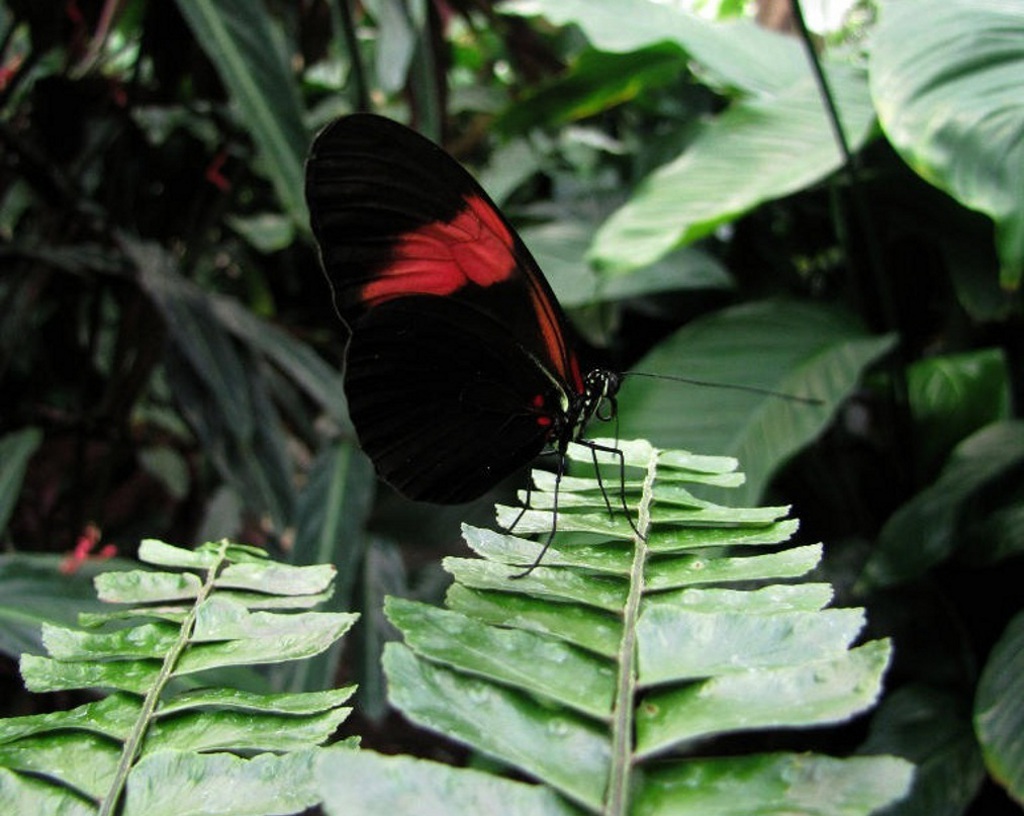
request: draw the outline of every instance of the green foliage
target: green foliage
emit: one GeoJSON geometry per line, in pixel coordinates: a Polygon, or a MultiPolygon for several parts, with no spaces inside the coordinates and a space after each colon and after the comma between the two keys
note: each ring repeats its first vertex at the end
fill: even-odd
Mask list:
{"type": "MultiPolygon", "coordinates": [[[[592,246],[591,259],[598,266],[617,270],[638,268],[657,260],[677,245],[702,239],[724,223],[729,223],[765,201],[776,199],[813,185],[842,167],[842,156],[830,138],[829,124],[821,104],[820,92],[810,76],[803,76],[793,85],[769,97],[738,102],[716,119],[702,125],[683,154],[647,177],[626,204],[604,223],[592,246]]],[[[873,118],[865,77],[837,67],[831,75],[849,141],[857,148],[866,141],[873,118]]]]}
{"type": "Polygon", "coordinates": [[[517,782],[472,769],[457,768],[404,756],[386,756],[365,751],[343,757],[337,754],[322,757],[317,770],[324,799],[324,810],[330,814],[392,812],[410,816],[432,816],[439,813],[521,813],[539,816],[571,816],[577,812],[549,789],[517,782]]]}
{"type": "Polygon", "coordinates": [[[639,371],[692,378],[713,383],[738,384],[821,402],[817,405],[791,402],[769,394],[754,394],[710,388],[669,388],[657,380],[630,381],[621,398],[622,426],[627,434],[668,440],[675,446],[692,448],[703,446],[738,458],[746,468],[747,480],[736,500],[756,503],[772,475],[791,456],[820,434],[843,401],[848,399],[867,367],[892,349],[892,337],[871,336],[846,315],[783,301],[762,301],[720,311],[686,325],[636,364],[639,371]],[[751,350],[737,355],[737,348],[751,350]]]}
{"type": "Polygon", "coordinates": [[[974,798],[985,775],[985,768],[970,721],[969,711],[957,695],[932,686],[914,684],[903,687],[888,695],[877,711],[870,734],[860,750],[866,754],[890,752],[910,759],[915,765],[915,784],[913,794],[888,811],[911,816],[941,816],[963,812],[974,798]]]}
{"type": "MultiPolygon", "coordinates": [[[[805,576],[819,561],[821,546],[786,546],[797,525],[781,507],[729,509],[695,497],[690,488],[740,482],[734,460],[660,451],[638,441],[624,446],[629,500],[639,514],[638,536],[622,518],[608,518],[597,479],[569,478],[561,483],[557,534],[542,565],[523,578],[509,579],[533,561],[540,543],[467,526],[465,540],[483,559],[448,558],[444,566],[455,577],[444,608],[392,598],[385,609],[405,641],[387,646],[384,659],[392,701],[411,719],[458,740],[544,783],[592,813],[749,813],[756,810],[794,812],[813,790],[812,779],[836,779],[830,801],[815,804],[816,813],[867,813],[906,794],[911,768],[899,759],[880,757],[839,760],[812,754],[757,754],[710,760],[700,756],[710,739],[730,732],[818,725],[845,720],[874,703],[889,656],[889,642],[875,639],[850,648],[864,625],[863,610],[826,608],[832,590],[821,583],[780,583],[805,576]]],[[[550,523],[553,483],[542,478],[521,521],[526,530],[550,523]]],[[[591,452],[579,447],[572,456],[587,462],[591,452]]],[[[505,805],[503,813],[530,812],[505,805]]],[[[517,511],[500,508],[503,520],[517,511]]]]}
{"type": "Polygon", "coordinates": [[[932,475],[950,454],[956,443],[989,424],[1006,419],[1010,416],[1010,399],[1005,355],[999,350],[992,348],[958,354],[927,357],[912,364],[907,371],[907,394],[909,407],[914,419],[915,445],[922,474],[932,475]]]}
{"type": "Polygon", "coordinates": [[[714,24],[682,9],[648,0],[622,0],[616,3],[595,4],[580,0],[524,0],[508,4],[505,10],[512,14],[539,15],[557,25],[575,24],[593,46],[603,51],[619,53],[636,51],[655,43],[670,42],[701,65],[702,74],[714,87],[722,89],[741,88],[767,92],[776,91],[798,78],[806,76],[806,64],[791,39],[759,27],[747,19],[714,24]]]}
{"type": "Polygon", "coordinates": [[[637,98],[642,92],[676,83],[686,64],[684,52],[667,43],[620,54],[586,50],[575,60],[572,71],[565,78],[556,78],[546,85],[533,91],[517,105],[507,108],[496,124],[506,132],[519,133],[534,127],[558,125],[577,120],[637,98]]]}
{"type": "Polygon", "coordinates": [[[1024,112],[1017,81],[1024,67],[1024,10],[1012,4],[958,0],[940,4],[918,0],[887,8],[871,49],[871,90],[881,124],[892,144],[918,173],[968,207],[982,211],[994,220],[1004,286],[1019,287],[1024,268],[1024,112]],[[928,25],[920,26],[922,13],[928,17],[928,25]]]}
{"type": "Polygon", "coordinates": [[[42,440],[42,434],[38,428],[29,427],[6,435],[0,439],[0,530],[5,528],[18,497],[28,462],[42,440]]]}
{"type": "Polygon", "coordinates": [[[258,549],[222,542],[187,551],[153,540],[140,546],[139,558],[152,569],[101,572],[94,581],[101,601],[125,605],[114,611],[82,614],[87,631],[44,623],[43,642],[49,656],[23,655],[20,668],[27,687],[36,692],[97,688],[113,693],[71,710],[0,720],[0,799],[6,812],[166,814],[295,812],[318,802],[313,772],[316,746],[328,739],[351,710],[343,706],[353,688],[301,694],[274,694],[213,685],[211,671],[296,660],[325,651],[351,627],[355,615],[308,611],[331,593],[335,570],[329,566],[298,567],[272,562],[258,549]]]}
{"type": "MultiPolygon", "coordinates": [[[[481,524],[496,495],[459,509],[415,506],[376,486],[348,421],[339,370],[345,343],[309,241],[302,195],[302,159],[312,133],[333,115],[368,106],[415,125],[468,161],[523,233],[580,331],[611,366],[815,397],[820,405],[627,376],[619,396],[620,435],[741,458],[748,482],[704,485],[702,500],[794,504],[803,541],[829,541],[816,579],[834,584],[842,607],[866,607],[873,638],[891,638],[894,662],[878,707],[857,726],[819,731],[814,764],[775,752],[643,766],[642,808],[728,813],[740,781],[750,778],[763,810],[871,794],[872,771],[846,754],[899,754],[919,766],[911,793],[887,814],[979,814],[1020,801],[1018,656],[1021,572],[1021,298],[1021,13],[1012,3],[932,0],[864,2],[814,42],[853,160],[844,161],[800,40],[757,26],[741,2],[669,4],[652,0],[526,0],[497,6],[396,1],[286,4],[229,0],[99,3],[16,2],[0,6],[0,395],[0,648],[7,656],[42,649],[40,625],[69,627],[76,612],[96,612],[90,581],[100,570],[127,570],[140,539],[257,541],[296,564],[334,563],[340,569],[329,612],[362,614],[344,658],[335,644],[310,660],[220,670],[215,684],[263,694],[320,691],[357,678],[365,716],[383,716],[380,645],[395,634],[379,609],[385,594],[436,602],[444,590],[439,557],[460,550],[459,522],[481,524]],[[78,555],[77,541],[102,530],[103,548],[78,555]],[[786,791],[761,784],[767,778],[790,780],[786,791]]],[[[256,760],[220,755],[203,771],[204,795],[231,802],[242,788],[257,797],[265,763],[323,784],[410,812],[464,788],[463,811],[495,811],[495,801],[532,813],[576,810],[549,785],[531,785],[405,757],[301,752],[256,760]]],[[[561,537],[551,566],[574,594],[540,613],[536,585],[504,581],[503,569],[462,565],[451,599],[499,595],[507,614],[529,611],[537,633],[571,633],[572,652],[591,656],[575,676],[591,680],[617,661],[620,631],[606,625],[623,601],[600,581],[568,578],[593,568],[614,586],[628,545],[570,548],[561,537]],[[465,590],[471,573],[492,570],[502,590],[465,590]]],[[[816,552],[775,542],[780,568],[796,578],[816,560],[816,552]]],[[[723,590],[761,561],[728,561],[704,590],[723,590]]],[[[14,687],[5,711],[44,711],[49,703],[14,687]]],[[[560,710],[547,685],[524,692],[534,714],[560,710]]],[[[659,581],[694,577],[681,555],[652,555],[676,566],[659,581]]],[[[541,509],[515,529],[545,536],[551,517],[541,509]]],[[[444,612],[496,625],[483,604],[444,612]]],[[[378,739],[407,751],[404,734],[379,721],[378,739]]],[[[577,707],[565,722],[593,724],[600,714],[577,707]]],[[[50,782],[18,775],[16,785],[49,791],[50,782]]],[[[413,667],[440,665],[390,647],[413,667]]]]}
{"type": "Polygon", "coordinates": [[[919,576],[928,569],[954,556],[970,563],[995,563],[1021,554],[1024,543],[1019,534],[1024,516],[1024,498],[1020,485],[1024,455],[1024,423],[1016,421],[989,425],[966,439],[953,450],[942,472],[933,484],[919,493],[894,513],[881,532],[877,548],[865,568],[864,579],[874,584],[887,585],[919,576]]]}
{"type": "Polygon", "coordinates": [[[296,227],[305,230],[308,226],[304,201],[302,197],[304,159],[310,136],[303,122],[303,111],[291,66],[289,49],[269,16],[261,6],[244,0],[178,0],[178,6],[218,71],[258,148],[259,167],[269,176],[279,202],[296,227]]]}
{"type": "Polygon", "coordinates": [[[1019,701],[1024,691],[1024,616],[1019,613],[1012,620],[994,649],[980,681],[974,709],[974,724],[988,766],[994,775],[1018,803],[1024,804],[1024,747],[1019,739],[1023,725],[1021,707],[1013,702],[1019,701]]]}
{"type": "Polygon", "coordinates": [[[7,655],[16,656],[26,651],[37,652],[43,649],[41,628],[44,624],[73,625],[80,613],[98,611],[103,605],[95,596],[92,582],[97,572],[126,567],[135,563],[127,560],[87,560],[70,573],[60,568],[69,561],[57,555],[0,554],[0,651],[7,655]]]}
{"type": "MultiPolygon", "coordinates": [[[[606,221],[595,238],[589,259],[598,267],[621,271],[635,269],[653,263],[679,244],[694,242],[760,204],[807,187],[840,168],[843,156],[830,137],[830,127],[819,94],[797,41],[772,34],[747,23],[713,24],[668,7],[640,0],[618,4],[618,9],[601,4],[534,2],[512,7],[528,13],[542,12],[550,19],[578,24],[595,46],[613,52],[637,53],[634,49],[656,43],[671,43],[677,52],[697,61],[713,86],[742,96],[721,115],[698,125],[682,155],[647,176],[631,195],[630,200],[606,221]],[[623,16],[639,24],[622,27],[623,16]]],[[[838,63],[829,66],[829,76],[849,142],[856,148],[866,141],[874,117],[864,73],[838,63]]]]}

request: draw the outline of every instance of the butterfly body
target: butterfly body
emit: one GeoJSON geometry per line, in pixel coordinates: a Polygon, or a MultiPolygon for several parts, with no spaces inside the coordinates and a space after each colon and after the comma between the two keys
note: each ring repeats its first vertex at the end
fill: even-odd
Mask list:
{"type": "Polygon", "coordinates": [[[567,321],[551,289],[525,245],[481,187],[443,150],[408,128],[376,115],[356,114],[332,122],[315,140],[307,166],[306,193],[314,231],[338,313],[350,329],[344,381],[351,416],[361,444],[383,479],[409,498],[439,503],[458,503],[474,499],[548,448],[561,454],[609,400],[613,408],[619,377],[600,368],[584,373],[568,338],[567,321]]]}

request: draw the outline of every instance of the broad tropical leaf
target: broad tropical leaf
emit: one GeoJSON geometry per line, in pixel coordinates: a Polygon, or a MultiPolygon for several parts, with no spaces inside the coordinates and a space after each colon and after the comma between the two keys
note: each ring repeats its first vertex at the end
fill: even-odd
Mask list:
{"type": "Polygon", "coordinates": [[[706,289],[731,289],[734,285],[729,273],[718,259],[697,247],[684,247],[629,275],[597,272],[579,260],[585,256],[598,224],[584,219],[561,218],[544,224],[524,227],[520,232],[523,239],[544,271],[560,303],[567,308],[578,307],[674,291],[706,289]]]}
{"type": "Polygon", "coordinates": [[[1008,419],[1010,415],[1010,378],[1005,354],[1000,349],[989,348],[965,353],[929,356],[914,363],[907,369],[907,395],[915,425],[915,449],[920,460],[920,472],[927,474],[937,471],[954,446],[972,433],[993,422],[1008,419]]]}
{"type": "Polygon", "coordinates": [[[975,702],[974,723],[986,763],[992,775],[1018,803],[1024,805],[1024,741],[1020,738],[1024,729],[1024,708],[1019,704],[1024,695],[1024,613],[1018,613],[1011,621],[990,655],[981,677],[975,702]]]}
{"type": "Polygon", "coordinates": [[[859,750],[867,754],[886,753],[900,756],[914,763],[916,770],[912,791],[893,812],[903,816],[958,816],[966,811],[984,781],[985,770],[980,751],[971,727],[969,710],[954,692],[911,683],[888,694],[873,713],[869,737],[859,750]]]}
{"type": "Polygon", "coordinates": [[[949,193],[966,206],[989,215],[996,224],[996,244],[1001,261],[1003,286],[1016,289],[1024,272],[1024,100],[1020,92],[1020,78],[1024,73],[1024,5],[996,0],[909,0],[886,5],[870,56],[870,89],[881,125],[891,143],[910,166],[926,180],[949,193]]]}
{"type": "MultiPolygon", "coordinates": [[[[696,64],[694,71],[712,86],[740,95],[722,114],[700,125],[683,153],[648,176],[597,233],[588,259],[601,269],[627,272],[657,261],[673,249],[704,237],[764,202],[789,195],[821,181],[842,166],[843,159],[807,58],[797,40],[757,28],[749,21],[714,23],[678,7],[649,0],[616,0],[606,3],[554,0],[531,0],[507,6],[519,14],[542,14],[553,23],[576,23],[596,48],[619,53],[639,52],[656,45],[673,44],[696,64]]],[[[823,61],[849,146],[855,151],[867,141],[875,121],[865,73],[827,58],[823,61]]]]}
{"type": "MultiPolygon", "coordinates": [[[[764,202],[792,194],[818,183],[842,166],[842,155],[834,138],[818,88],[808,68],[808,74],[774,96],[737,101],[716,118],[702,124],[687,148],[679,157],[656,170],[639,185],[628,202],[608,219],[596,236],[589,258],[600,267],[615,270],[631,270],[657,260],[673,249],[706,236],[723,224],[733,221],[764,202]]],[[[833,66],[830,72],[831,87],[839,106],[846,136],[853,149],[861,147],[868,138],[874,120],[865,77],[843,66],[833,66]]]]}
{"type": "Polygon", "coordinates": [[[798,43],[791,38],[761,28],[748,19],[715,23],[684,9],[681,4],[671,4],[650,0],[607,0],[598,4],[587,0],[519,0],[502,5],[503,12],[529,16],[543,15],[549,22],[558,25],[576,24],[594,47],[607,52],[620,53],[637,51],[658,43],[672,43],[690,56],[699,66],[697,70],[711,84],[723,90],[736,89],[751,93],[771,93],[787,86],[807,71],[807,64],[798,43]]]}
{"type": "Polygon", "coordinates": [[[1024,467],[1024,423],[1019,420],[993,423],[971,435],[954,449],[937,479],[896,511],[882,529],[877,546],[865,568],[863,579],[870,586],[887,586],[916,578],[955,554],[974,563],[994,562],[1020,553],[1024,545],[1020,532],[1024,523],[1024,499],[1019,486],[1024,467]]]}
{"type": "Polygon", "coordinates": [[[582,53],[573,63],[565,76],[556,78],[536,89],[507,109],[497,121],[496,126],[509,133],[520,133],[539,126],[553,127],[595,115],[659,87],[678,82],[678,77],[688,69],[686,54],[673,44],[661,44],[620,54],[589,50],[582,53]]]}
{"type": "Polygon", "coordinates": [[[725,384],[740,384],[817,400],[822,404],[801,403],[736,390],[693,386],[658,379],[628,379],[619,396],[621,431],[626,436],[642,436],[666,447],[709,447],[745,462],[747,481],[731,500],[750,503],[758,501],[770,477],[787,459],[818,436],[856,386],[865,370],[892,348],[893,338],[871,336],[844,313],[781,301],[765,301],[728,309],[687,325],[635,365],[635,370],[725,384]]]}

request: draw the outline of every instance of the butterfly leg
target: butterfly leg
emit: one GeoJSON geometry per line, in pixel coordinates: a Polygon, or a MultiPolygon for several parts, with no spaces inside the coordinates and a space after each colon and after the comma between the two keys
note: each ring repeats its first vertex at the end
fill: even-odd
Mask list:
{"type": "Polygon", "coordinates": [[[578,444],[583,445],[590,449],[593,460],[598,483],[604,500],[610,514],[612,513],[608,494],[603,482],[597,460],[597,452],[610,453],[618,458],[620,487],[619,496],[623,511],[628,522],[634,533],[642,539],[646,538],[638,529],[633,519],[625,498],[625,466],[624,455],[620,449],[603,445],[587,440],[578,440],[578,444]]]}
{"type": "MultiPolygon", "coordinates": [[[[583,442],[590,450],[595,474],[597,478],[598,485],[607,509],[608,513],[610,519],[614,517],[614,512],[611,505],[607,490],[604,484],[597,457],[597,446],[583,442]]],[[[624,472],[623,474],[620,469],[620,477],[621,487],[620,496],[624,489],[624,472]]]]}
{"type": "MultiPolygon", "coordinates": [[[[554,490],[551,528],[543,545],[538,555],[530,565],[520,572],[509,575],[509,579],[520,579],[529,575],[534,569],[540,565],[552,542],[557,529],[559,490],[561,480],[565,470],[566,460],[564,451],[559,452],[554,490]]],[[[528,507],[529,493],[528,491],[527,502],[517,518],[516,523],[528,507]]]]}
{"type": "Polygon", "coordinates": [[[512,533],[529,507],[532,496],[533,486],[532,479],[527,482],[526,494],[522,507],[516,516],[506,528],[507,532],[512,533]]]}

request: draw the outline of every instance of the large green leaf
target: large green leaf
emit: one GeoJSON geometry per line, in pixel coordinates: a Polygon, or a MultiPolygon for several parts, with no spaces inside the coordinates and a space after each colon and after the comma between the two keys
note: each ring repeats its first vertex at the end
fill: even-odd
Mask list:
{"type": "Polygon", "coordinates": [[[983,349],[960,354],[932,356],[914,363],[907,370],[907,389],[908,399],[915,423],[915,451],[922,473],[933,473],[957,443],[987,424],[1008,418],[1010,414],[1009,377],[1004,353],[998,349],[983,349]]]}
{"type": "Polygon", "coordinates": [[[1024,805],[1024,709],[1020,702],[1024,697],[1024,612],[1020,612],[1012,619],[990,655],[980,680],[975,701],[974,723],[987,765],[992,775],[1018,803],[1024,805]]]}
{"type": "Polygon", "coordinates": [[[687,53],[698,65],[698,71],[719,88],[733,88],[752,93],[774,92],[787,86],[807,71],[807,62],[797,41],[758,26],[748,20],[714,23],[684,9],[681,4],[671,4],[649,0],[606,0],[598,3],[591,0],[518,0],[502,5],[503,12],[528,16],[541,15],[556,25],[577,24],[593,46],[603,51],[618,53],[636,51],[660,43],[673,43],[687,53]]]}
{"type": "Polygon", "coordinates": [[[895,807],[884,812],[893,816],[957,816],[964,813],[976,795],[986,775],[977,743],[972,732],[967,707],[962,699],[950,692],[911,683],[887,694],[872,716],[869,736],[859,751],[865,754],[894,754],[913,762],[917,769],[911,793],[895,807]]]}
{"type": "MultiPolygon", "coordinates": [[[[706,741],[727,733],[841,722],[873,705],[891,651],[887,641],[869,641],[851,649],[863,626],[863,610],[826,609],[832,593],[828,585],[792,582],[816,567],[821,547],[793,547],[785,543],[796,527],[783,508],[726,508],[693,497],[690,486],[739,484],[735,460],[654,449],[642,441],[620,446],[629,470],[625,487],[639,533],[620,515],[609,517],[596,478],[563,477],[559,485],[558,532],[539,566],[523,574],[539,553],[542,542],[466,526],[465,539],[482,559],[448,558],[444,565],[454,578],[446,610],[392,597],[385,610],[405,639],[387,647],[384,661],[391,701],[411,720],[456,739],[531,777],[589,813],[735,813],[802,812],[818,789],[815,780],[828,779],[829,797],[814,799],[815,814],[865,814],[902,796],[910,784],[910,765],[890,757],[839,759],[813,754],[745,754],[730,751],[714,760],[700,758],[706,741]]],[[[529,509],[499,508],[499,524],[545,535],[552,522],[555,480],[551,473],[536,473],[529,509]]],[[[607,485],[618,458],[602,453],[607,485]]],[[[570,456],[589,463],[592,451],[573,445],[570,456]]]]}
{"type": "Polygon", "coordinates": [[[627,376],[619,396],[621,430],[625,436],[643,436],[665,446],[705,447],[735,456],[745,463],[748,481],[736,496],[739,501],[756,502],[775,469],[822,431],[841,402],[852,392],[865,368],[892,347],[892,338],[870,336],[848,317],[831,309],[788,302],[766,301],[728,309],[687,325],[635,365],[636,371],[689,378],[709,382],[768,389],[790,395],[821,400],[821,405],[801,403],[764,395],[627,376]]]}
{"type": "Polygon", "coordinates": [[[404,0],[367,0],[366,7],[374,15],[377,26],[377,45],[375,52],[376,78],[384,92],[393,93],[401,89],[408,79],[421,27],[413,17],[410,7],[404,0]]]}
{"type": "MultiPolygon", "coordinates": [[[[816,84],[808,69],[807,74],[773,96],[737,101],[722,114],[701,126],[683,154],[658,169],[641,183],[627,203],[610,217],[596,235],[589,258],[600,267],[621,270],[634,269],[653,262],[677,246],[693,242],[769,200],[792,194],[824,179],[843,165],[842,155],[836,143],[816,84]]],[[[856,149],[866,141],[874,119],[865,76],[837,64],[828,73],[850,148],[856,149]]]]}
{"type": "Polygon", "coordinates": [[[303,197],[303,166],[310,139],[303,123],[303,113],[295,80],[292,73],[292,57],[266,6],[249,0],[177,0],[178,6],[227,88],[259,150],[262,171],[271,181],[282,207],[300,229],[307,229],[306,207],[303,197]]]}
{"type": "Polygon", "coordinates": [[[863,579],[870,585],[883,586],[913,579],[957,553],[965,559],[984,562],[997,560],[1020,553],[1024,543],[1020,534],[1024,520],[1024,497],[1021,493],[1021,477],[1024,472],[1024,421],[1007,421],[989,425],[967,438],[955,448],[938,478],[894,513],[883,528],[876,548],[865,567],[863,579]],[[978,519],[977,508],[983,508],[978,519]]]}
{"type": "MultiPolygon", "coordinates": [[[[645,0],[618,0],[592,4],[579,0],[525,0],[509,7],[517,13],[541,14],[558,24],[576,23],[595,47],[612,52],[642,52],[657,44],[661,54],[668,43],[679,47],[696,65],[702,79],[719,88],[738,89],[746,96],[736,101],[719,116],[700,125],[684,153],[650,175],[597,233],[589,259],[600,268],[623,271],[640,268],[661,258],[674,247],[693,242],[766,201],[790,194],[820,181],[842,166],[843,159],[809,64],[799,42],[758,28],[748,21],[718,23],[705,20],[677,6],[645,0]]],[[[849,145],[855,150],[866,141],[875,120],[864,73],[825,59],[825,67],[849,145]]]]}
{"type": "Polygon", "coordinates": [[[28,690],[49,691],[95,687],[119,690],[106,698],[70,710],[0,720],[0,801],[7,813],[115,813],[123,796],[126,814],[150,814],[296,812],[319,802],[312,771],[315,747],[329,738],[350,711],[344,705],[353,688],[303,694],[269,694],[217,687],[209,682],[188,692],[179,680],[217,666],[249,665],[307,657],[327,650],[352,625],[355,615],[303,611],[329,591],[336,571],[331,566],[297,567],[271,562],[261,550],[223,542],[188,551],[155,541],[144,541],[138,555],[153,571],[104,572],[95,579],[101,599],[133,606],[82,617],[90,631],[52,625],[44,626],[44,643],[50,656],[22,655],[21,670],[28,690]]]}
{"type": "Polygon", "coordinates": [[[1004,287],[1018,287],[1024,268],[1024,97],[1019,90],[1024,69],[1024,5],[1002,0],[907,0],[887,4],[870,52],[870,85],[879,120],[891,143],[914,170],[970,208],[982,211],[994,219],[1004,287]]]}
{"type": "Polygon", "coordinates": [[[570,66],[566,73],[533,90],[505,110],[496,122],[496,126],[510,133],[521,133],[541,125],[552,127],[595,115],[660,86],[678,82],[679,76],[687,70],[686,54],[672,44],[660,44],[624,53],[608,53],[591,50],[583,52],[570,66]]]}
{"type": "Polygon", "coordinates": [[[562,218],[545,224],[523,227],[521,236],[544,271],[562,305],[568,308],[680,290],[732,288],[733,282],[724,266],[710,254],[694,247],[684,247],[628,276],[596,273],[584,260],[597,224],[576,218],[562,218]]]}

